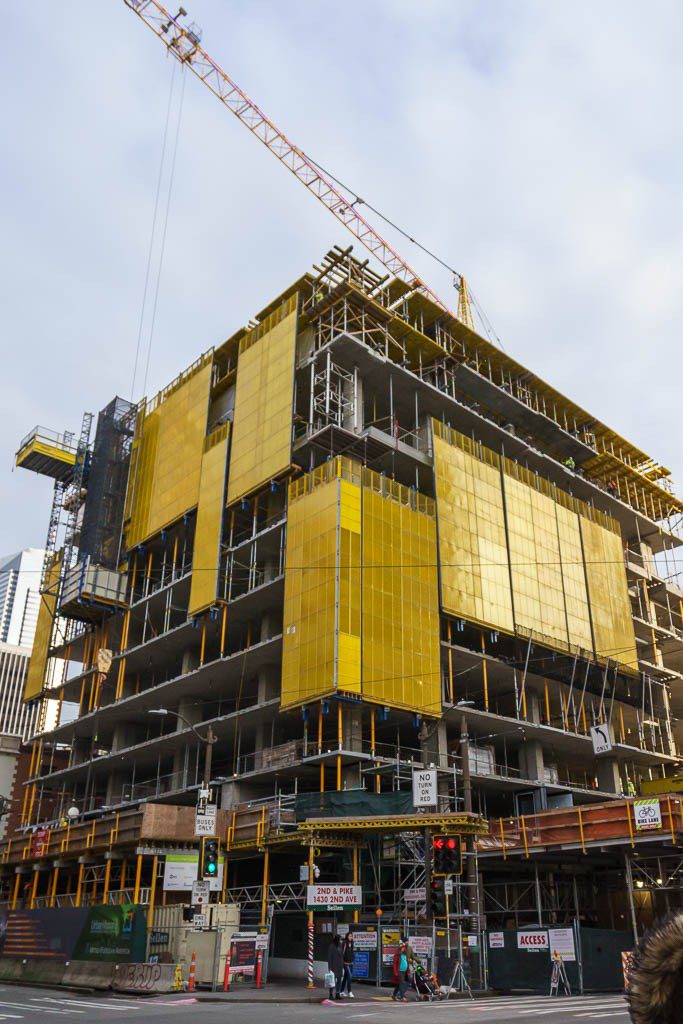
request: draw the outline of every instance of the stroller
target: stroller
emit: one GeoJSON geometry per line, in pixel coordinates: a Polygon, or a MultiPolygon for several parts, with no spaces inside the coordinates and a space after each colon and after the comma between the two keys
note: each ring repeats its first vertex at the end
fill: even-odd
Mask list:
{"type": "Polygon", "coordinates": [[[419,998],[423,1000],[431,1001],[441,998],[440,988],[436,976],[428,972],[426,968],[421,964],[417,964],[414,968],[413,975],[413,986],[419,998]]]}

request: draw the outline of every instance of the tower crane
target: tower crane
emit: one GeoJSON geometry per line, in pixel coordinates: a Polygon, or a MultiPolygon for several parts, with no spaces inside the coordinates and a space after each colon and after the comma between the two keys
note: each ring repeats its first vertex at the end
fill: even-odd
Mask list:
{"type": "Polygon", "coordinates": [[[425,295],[445,312],[472,327],[472,317],[468,290],[461,276],[456,273],[454,283],[459,292],[457,316],[422,279],[356,208],[364,202],[357,196],[350,199],[344,194],[346,190],[290,140],[263,112],[201,46],[202,32],[195,23],[180,23],[188,14],[182,5],[174,17],[156,0],[123,0],[155,34],[180,63],[190,69],[241,122],[347,229],[392,275],[405,283],[410,291],[425,295]]]}

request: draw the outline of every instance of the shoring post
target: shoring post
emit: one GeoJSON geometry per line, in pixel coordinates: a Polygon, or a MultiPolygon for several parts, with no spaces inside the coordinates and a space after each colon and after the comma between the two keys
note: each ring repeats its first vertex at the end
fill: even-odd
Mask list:
{"type": "MultiPolygon", "coordinates": [[[[343,715],[342,702],[338,700],[338,713],[337,717],[338,739],[338,750],[341,751],[343,744],[343,715]]],[[[341,753],[338,753],[337,758],[337,791],[340,791],[342,787],[342,760],[341,753]]]]}
{"type": "Polygon", "coordinates": [[[102,904],[106,906],[110,883],[112,860],[111,862],[111,857],[107,857],[106,861],[102,900],[102,904]]]}
{"type": "Polygon", "coordinates": [[[17,904],[21,879],[21,874],[16,870],[15,880],[12,898],[12,904],[11,909],[15,910],[17,904]]]}
{"type": "Polygon", "coordinates": [[[138,853],[137,857],[136,872],[134,890],[133,904],[136,905],[139,900],[143,855],[138,853]]]}
{"type": "Polygon", "coordinates": [[[633,895],[633,880],[631,859],[626,851],[624,854],[625,869],[625,873],[628,895],[629,907],[634,938],[634,943],[638,943],[638,931],[635,905],[633,895]]]}
{"type": "Polygon", "coordinates": [[[119,889],[120,889],[119,894],[118,904],[122,906],[125,884],[126,877],[127,861],[125,857],[122,861],[121,866],[119,889]]]}
{"type": "Polygon", "coordinates": [[[481,635],[482,666],[484,694],[485,710],[489,711],[489,699],[488,684],[487,663],[485,657],[485,640],[484,633],[482,630],[481,635]]]}
{"type": "Polygon", "coordinates": [[[585,838],[582,811],[580,804],[577,808],[582,850],[584,854],[586,853],[585,838]]]}
{"type": "Polygon", "coordinates": [[[631,806],[630,801],[626,801],[626,814],[629,832],[630,836],[630,840],[632,848],[635,848],[635,842],[630,810],[631,806]]]}
{"type": "Polygon", "coordinates": [[[29,909],[33,909],[37,892],[39,872],[34,864],[33,875],[29,905],[29,909]]]}
{"type": "Polygon", "coordinates": [[[55,904],[58,881],[59,871],[59,867],[55,866],[53,869],[53,874],[51,887],[50,892],[50,901],[49,905],[52,909],[55,904]]]}
{"type": "Polygon", "coordinates": [[[670,828],[672,841],[673,845],[677,845],[677,841],[675,833],[672,806],[671,801],[671,797],[667,798],[670,828]]]}
{"type": "Polygon", "coordinates": [[[81,904],[81,900],[83,884],[84,863],[80,861],[79,867],[77,887],[74,906],[79,907],[81,904]]]}
{"type": "Polygon", "coordinates": [[[269,874],[269,851],[266,847],[264,854],[263,869],[262,888],[261,911],[261,918],[260,923],[262,927],[266,925],[267,917],[268,896],[269,874]]]}
{"type": "Polygon", "coordinates": [[[158,863],[158,857],[155,853],[153,857],[152,866],[152,874],[151,881],[149,902],[147,920],[148,931],[152,929],[154,914],[158,863]]]}
{"type": "MultiPolygon", "coordinates": [[[[307,935],[307,988],[311,989],[315,988],[313,977],[314,971],[314,923],[313,910],[308,910],[307,935]]],[[[308,879],[309,885],[313,885],[314,881],[314,848],[312,843],[309,844],[308,865],[308,879]]]]}

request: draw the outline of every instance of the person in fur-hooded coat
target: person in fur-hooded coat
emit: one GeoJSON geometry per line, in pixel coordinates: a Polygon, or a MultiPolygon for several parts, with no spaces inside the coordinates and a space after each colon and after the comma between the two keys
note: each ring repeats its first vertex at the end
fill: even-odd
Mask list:
{"type": "Polygon", "coordinates": [[[627,996],[633,1024],[680,1024],[683,1020],[683,912],[669,916],[656,924],[642,939],[635,954],[633,965],[629,973],[629,988],[627,996]]]}

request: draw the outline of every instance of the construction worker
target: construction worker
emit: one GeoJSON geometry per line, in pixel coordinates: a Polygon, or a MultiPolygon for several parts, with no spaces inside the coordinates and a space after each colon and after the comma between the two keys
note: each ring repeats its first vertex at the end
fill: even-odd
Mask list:
{"type": "Polygon", "coordinates": [[[564,463],[565,467],[572,471],[574,471],[576,467],[576,463],[572,456],[569,456],[564,463]]]}
{"type": "Polygon", "coordinates": [[[680,1024],[683,1005],[683,914],[678,913],[669,916],[658,923],[639,943],[629,975],[628,1001],[633,1024],[680,1024]]]}

